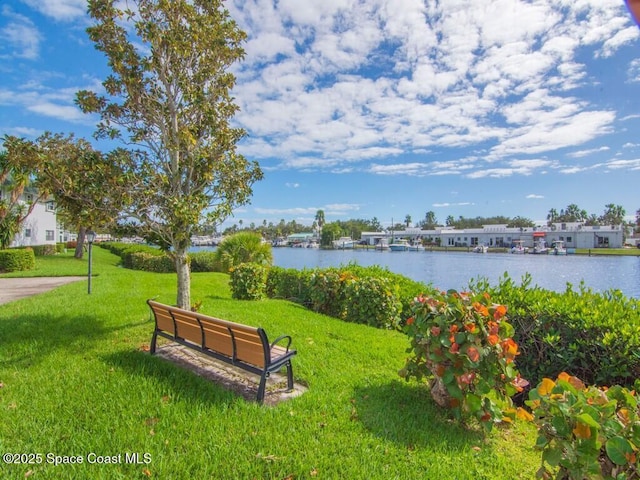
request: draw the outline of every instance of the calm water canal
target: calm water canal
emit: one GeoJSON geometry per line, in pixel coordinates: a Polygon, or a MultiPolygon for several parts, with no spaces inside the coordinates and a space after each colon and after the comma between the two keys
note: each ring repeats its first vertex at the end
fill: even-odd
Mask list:
{"type": "Polygon", "coordinates": [[[563,256],[541,255],[483,254],[460,252],[400,252],[364,250],[329,250],[294,248],[273,248],[274,264],[286,268],[308,268],[337,266],[355,262],[363,266],[380,265],[412,279],[433,285],[442,289],[465,289],[470,279],[481,277],[486,278],[494,285],[506,271],[517,283],[528,272],[532,275],[533,283],[545,289],[556,291],[564,291],[568,282],[577,287],[582,280],[587,287],[600,292],[616,288],[629,297],[640,298],[640,257],[567,255],[563,256]]]}

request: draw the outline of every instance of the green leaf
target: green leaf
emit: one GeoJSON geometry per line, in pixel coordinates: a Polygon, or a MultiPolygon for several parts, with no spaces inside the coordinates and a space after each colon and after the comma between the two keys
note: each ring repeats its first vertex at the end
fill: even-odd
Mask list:
{"type": "Polygon", "coordinates": [[[473,394],[467,394],[466,398],[465,399],[470,412],[476,412],[480,410],[482,406],[482,401],[481,397],[478,396],[473,394]]]}
{"type": "Polygon", "coordinates": [[[605,448],[608,456],[616,465],[626,465],[628,462],[626,455],[629,455],[633,453],[632,445],[624,438],[619,436],[615,436],[606,441],[605,448]]]}
{"type": "Polygon", "coordinates": [[[577,420],[593,428],[600,429],[600,424],[590,415],[586,413],[584,413],[577,416],[576,417],[577,420]]]}
{"type": "Polygon", "coordinates": [[[513,326],[509,323],[505,321],[501,321],[503,322],[500,322],[499,333],[502,338],[509,338],[514,336],[515,332],[515,330],[513,326]]]}
{"type": "Polygon", "coordinates": [[[548,438],[544,435],[538,435],[535,446],[537,448],[542,449],[547,446],[549,442],[548,438]]]}
{"type": "Polygon", "coordinates": [[[553,467],[557,467],[562,459],[562,453],[560,449],[552,449],[550,448],[543,451],[542,460],[547,463],[553,467]]]}

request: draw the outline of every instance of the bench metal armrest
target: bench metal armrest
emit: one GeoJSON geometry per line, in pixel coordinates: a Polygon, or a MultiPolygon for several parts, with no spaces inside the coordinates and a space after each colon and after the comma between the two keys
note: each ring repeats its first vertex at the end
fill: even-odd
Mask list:
{"type": "Polygon", "coordinates": [[[287,335],[281,335],[281,336],[277,338],[272,342],[270,346],[270,350],[278,343],[282,340],[287,339],[288,341],[286,347],[286,351],[288,352],[292,341],[291,336],[287,335]]]}

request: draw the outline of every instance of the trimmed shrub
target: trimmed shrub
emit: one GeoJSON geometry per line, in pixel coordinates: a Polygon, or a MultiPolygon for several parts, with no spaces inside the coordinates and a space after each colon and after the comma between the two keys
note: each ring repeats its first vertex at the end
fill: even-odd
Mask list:
{"type": "Polygon", "coordinates": [[[211,251],[200,251],[189,255],[191,263],[191,272],[214,272],[221,271],[221,268],[218,261],[217,261],[215,252],[211,251]]]}
{"type": "Polygon", "coordinates": [[[352,263],[344,268],[359,277],[372,277],[385,279],[395,286],[397,289],[396,293],[402,305],[403,321],[407,318],[416,298],[424,294],[435,293],[437,290],[430,285],[412,280],[402,275],[390,271],[388,268],[375,265],[366,267],[361,266],[352,263]]]}
{"type": "Polygon", "coordinates": [[[55,246],[55,250],[56,254],[60,254],[64,253],[66,248],[66,244],[63,242],[57,242],[55,246]]]}
{"type": "Polygon", "coordinates": [[[344,300],[342,284],[345,280],[353,278],[352,274],[346,271],[342,271],[337,268],[329,268],[322,270],[318,269],[313,272],[310,277],[310,295],[311,309],[319,313],[338,318],[344,318],[345,314],[344,309],[344,300]]]}
{"type": "Polygon", "coordinates": [[[46,256],[55,255],[56,253],[56,245],[49,244],[46,244],[42,245],[36,245],[29,248],[32,248],[35,256],[46,256]]]}
{"type": "Polygon", "coordinates": [[[576,291],[569,285],[564,293],[551,292],[537,287],[530,287],[531,277],[526,275],[519,286],[506,274],[496,287],[489,287],[486,280],[478,281],[472,289],[487,290],[493,299],[508,306],[510,319],[516,330],[514,338],[519,343],[522,353],[519,359],[519,367],[524,377],[536,385],[544,378],[555,378],[558,372],[564,372],[582,379],[588,384],[633,386],[635,379],[640,377],[640,358],[637,353],[640,349],[640,301],[624,297],[619,291],[596,293],[582,286],[576,291]]]}
{"type": "Polygon", "coordinates": [[[0,271],[8,272],[30,270],[35,268],[35,257],[34,252],[29,246],[27,248],[0,250],[0,271]]]}
{"type": "Polygon", "coordinates": [[[380,328],[394,329],[399,327],[401,323],[402,304],[398,296],[398,287],[387,278],[369,277],[355,277],[344,282],[344,291],[342,295],[345,301],[343,308],[344,316],[343,320],[357,323],[361,323],[380,328]]]}
{"type": "Polygon", "coordinates": [[[129,268],[136,270],[140,270],[158,273],[168,273],[175,272],[175,263],[166,255],[156,255],[145,252],[132,252],[127,254],[127,259],[130,264],[129,268]]]}
{"type": "Polygon", "coordinates": [[[353,264],[345,266],[322,269],[305,270],[285,269],[273,266],[268,272],[266,291],[270,298],[283,298],[300,303],[317,312],[347,321],[366,324],[382,328],[397,328],[404,322],[415,297],[434,290],[429,286],[409,279],[379,266],[363,267],[353,264]]]}
{"type": "Polygon", "coordinates": [[[165,252],[158,248],[146,245],[112,242],[105,242],[98,245],[121,257],[122,266],[126,268],[161,273],[175,272],[175,266],[173,262],[165,252]]]}
{"type": "Polygon", "coordinates": [[[266,293],[269,298],[276,298],[285,299],[307,306],[311,306],[311,292],[310,279],[313,271],[307,269],[299,270],[291,268],[289,269],[274,266],[269,269],[266,284],[266,293]]]}
{"type": "Polygon", "coordinates": [[[267,272],[267,268],[262,265],[254,263],[243,263],[231,269],[230,276],[230,285],[233,298],[241,300],[259,300],[265,297],[267,272]]]}
{"type": "Polygon", "coordinates": [[[119,255],[122,260],[122,265],[126,268],[143,270],[143,268],[136,268],[136,264],[140,266],[139,259],[137,263],[133,255],[144,254],[148,256],[166,257],[166,253],[161,250],[160,249],[144,245],[130,245],[129,248],[122,248],[119,255]]]}

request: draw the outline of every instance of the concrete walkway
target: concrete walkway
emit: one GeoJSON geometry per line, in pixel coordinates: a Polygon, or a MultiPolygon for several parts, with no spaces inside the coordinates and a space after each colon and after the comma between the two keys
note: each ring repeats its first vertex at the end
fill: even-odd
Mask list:
{"type": "Polygon", "coordinates": [[[0,304],[8,303],[15,300],[45,292],[66,284],[83,280],[87,280],[87,276],[70,276],[66,277],[45,277],[23,278],[0,278],[0,304]]]}

